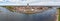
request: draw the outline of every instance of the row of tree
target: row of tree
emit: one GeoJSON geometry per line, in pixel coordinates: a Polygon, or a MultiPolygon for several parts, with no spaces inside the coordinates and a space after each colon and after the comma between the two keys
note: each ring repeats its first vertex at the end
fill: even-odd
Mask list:
{"type": "Polygon", "coordinates": [[[15,12],[14,7],[12,6],[4,6],[4,7],[13,12],[15,12]]]}

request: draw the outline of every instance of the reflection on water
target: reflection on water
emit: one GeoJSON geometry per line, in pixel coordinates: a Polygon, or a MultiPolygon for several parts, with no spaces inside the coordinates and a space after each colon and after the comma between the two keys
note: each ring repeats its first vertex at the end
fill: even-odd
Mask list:
{"type": "Polygon", "coordinates": [[[0,7],[0,11],[3,12],[11,12],[9,10],[3,7],[0,7]]]}

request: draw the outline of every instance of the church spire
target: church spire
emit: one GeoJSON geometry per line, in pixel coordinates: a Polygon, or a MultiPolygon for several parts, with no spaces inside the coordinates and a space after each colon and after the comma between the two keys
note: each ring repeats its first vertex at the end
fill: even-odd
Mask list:
{"type": "Polygon", "coordinates": [[[27,3],[27,7],[29,7],[29,3],[27,3]]]}

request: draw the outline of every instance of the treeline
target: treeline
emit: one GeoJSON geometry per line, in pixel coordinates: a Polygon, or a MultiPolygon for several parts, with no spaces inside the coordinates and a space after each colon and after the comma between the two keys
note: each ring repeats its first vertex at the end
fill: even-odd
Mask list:
{"type": "Polygon", "coordinates": [[[13,12],[15,12],[14,7],[12,6],[4,6],[4,7],[13,12]]]}

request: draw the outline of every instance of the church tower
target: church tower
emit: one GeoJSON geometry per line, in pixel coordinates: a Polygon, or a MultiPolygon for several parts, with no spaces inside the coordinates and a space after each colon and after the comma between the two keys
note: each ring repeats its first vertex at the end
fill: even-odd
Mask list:
{"type": "Polygon", "coordinates": [[[29,3],[27,3],[27,7],[29,7],[29,3]]]}

